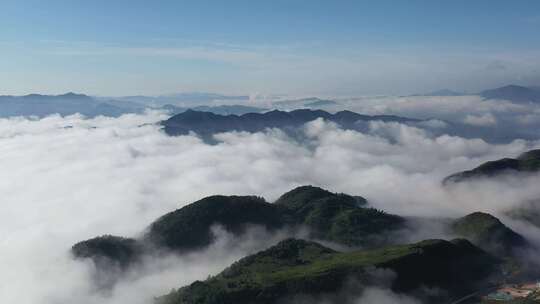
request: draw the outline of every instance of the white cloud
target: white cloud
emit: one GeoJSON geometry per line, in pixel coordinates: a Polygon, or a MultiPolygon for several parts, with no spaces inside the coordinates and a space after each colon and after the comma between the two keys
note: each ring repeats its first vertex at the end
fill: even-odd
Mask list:
{"type": "Polygon", "coordinates": [[[330,190],[365,196],[376,207],[399,214],[455,216],[478,210],[498,212],[525,200],[540,196],[537,176],[526,180],[507,180],[513,187],[502,187],[498,181],[446,189],[441,187],[440,180],[448,174],[475,166],[485,161],[518,154],[530,148],[540,146],[538,142],[516,140],[506,144],[490,144],[480,139],[466,139],[449,135],[435,136],[424,130],[393,123],[374,122],[366,133],[342,130],[321,120],[314,121],[305,126],[305,141],[296,141],[277,129],[264,133],[228,133],[218,135],[219,144],[209,145],[192,136],[169,137],[160,132],[157,125],[147,124],[165,118],[159,113],[149,113],[144,115],[127,115],[117,118],[48,117],[40,120],[30,120],[19,118],[0,120],[0,153],[2,208],[0,221],[0,302],[28,304],[79,303],[139,303],[147,297],[162,294],[169,288],[215,273],[252,249],[244,248],[218,258],[209,251],[201,254],[199,259],[171,257],[154,265],[141,277],[122,281],[110,296],[96,295],[90,283],[91,265],[71,260],[68,254],[70,246],[78,241],[106,233],[128,236],[136,235],[158,216],[208,195],[215,194],[262,195],[271,201],[297,185],[310,184],[321,186],[330,190]]]}
{"type": "MultiPolygon", "coordinates": [[[[40,65],[26,64],[15,66],[12,73],[0,76],[0,81],[14,94],[30,93],[30,91],[55,92],[78,90],[91,94],[108,95],[132,94],[134,89],[139,94],[161,94],[178,90],[197,91],[216,91],[237,94],[263,93],[310,94],[322,95],[411,94],[433,91],[452,85],[455,89],[474,92],[511,83],[537,84],[540,59],[537,52],[525,52],[504,53],[482,50],[437,49],[420,46],[396,47],[356,47],[350,48],[318,42],[307,42],[284,45],[265,44],[251,45],[236,45],[183,40],[134,42],[128,44],[85,41],[53,41],[49,40],[0,49],[5,58],[32,57],[39,61],[40,65]],[[78,63],[65,69],[59,69],[53,63],[59,60],[78,63]],[[114,65],[131,66],[141,73],[134,73],[130,70],[109,68],[114,65]],[[488,70],[494,63],[503,64],[506,69],[488,70]],[[57,72],[54,78],[46,77],[52,69],[57,72]],[[209,73],[199,73],[201,68],[209,73]],[[32,70],[31,76],[25,71],[32,70]]],[[[13,63],[6,61],[8,67],[13,63]]]]}
{"type": "Polygon", "coordinates": [[[492,126],[497,124],[497,121],[495,117],[490,113],[485,113],[487,114],[479,115],[480,116],[472,115],[467,115],[464,120],[464,123],[476,126],[481,126],[485,127],[492,126]]]}
{"type": "Polygon", "coordinates": [[[393,304],[397,303],[404,304],[418,304],[421,302],[413,298],[405,295],[397,294],[388,289],[374,288],[368,288],[363,294],[356,302],[358,304],[393,304]]]}

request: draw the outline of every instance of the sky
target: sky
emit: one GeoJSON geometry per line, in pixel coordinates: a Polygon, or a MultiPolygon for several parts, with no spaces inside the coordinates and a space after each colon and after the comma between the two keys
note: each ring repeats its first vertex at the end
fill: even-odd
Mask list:
{"type": "Polygon", "coordinates": [[[188,91],[219,92],[229,94],[276,94],[338,96],[423,93],[444,88],[470,92],[512,83],[526,85],[540,85],[540,2],[523,0],[511,1],[339,1],[234,1],[124,1],[0,0],[0,94],[59,93],[73,91],[95,95],[156,95],[188,91]]]}

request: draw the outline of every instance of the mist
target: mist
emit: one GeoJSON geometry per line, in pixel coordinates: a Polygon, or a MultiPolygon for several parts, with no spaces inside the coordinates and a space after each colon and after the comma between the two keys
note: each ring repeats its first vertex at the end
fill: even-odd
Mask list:
{"type": "MultiPolygon", "coordinates": [[[[427,120],[421,124],[440,135],[449,134],[469,138],[482,138],[490,142],[499,143],[507,143],[517,138],[533,140],[539,138],[535,130],[540,127],[540,105],[536,103],[517,103],[506,100],[485,99],[478,95],[468,95],[466,96],[375,96],[353,97],[327,97],[338,102],[339,104],[321,107],[325,110],[332,112],[344,110],[348,110],[359,113],[373,115],[394,115],[427,120]]],[[[275,103],[254,99],[253,103],[268,107],[275,105],[275,103]]]]}
{"type": "MultiPolygon", "coordinates": [[[[41,119],[18,118],[0,119],[0,152],[2,207],[0,222],[0,297],[1,303],[44,304],[69,303],[145,303],[176,288],[218,273],[235,260],[268,246],[287,236],[286,232],[270,235],[256,229],[243,236],[240,248],[230,248],[232,236],[217,229],[218,241],[202,252],[192,255],[167,255],[158,259],[148,258],[143,265],[129,273],[108,292],[98,291],[93,281],[95,270],[91,263],[72,259],[69,252],[71,246],[78,241],[105,234],[138,236],[155,218],[211,194],[259,195],[271,202],[296,186],[308,184],[367,198],[371,206],[405,216],[448,217],[461,216],[474,211],[483,211],[502,216],[511,208],[540,197],[539,176],[507,177],[444,188],[440,181],[449,174],[474,167],[486,161],[516,155],[540,145],[537,140],[516,139],[505,143],[490,143],[484,140],[436,134],[429,128],[413,127],[395,123],[372,122],[365,133],[340,129],[337,125],[318,120],[305,124],[301,141],[275,129],[260,133],[230,132],[216,135],[217,144],[208,144],[194,135],[174,137],[166,136],[155,123],[168,116],[160,112],[148,112],[141,115],[130,114],[115,118],[100,117],[88,119],[78,115],[65,117],[51,116],[41,119]]],[[[385,289],[373,289],[360,296],[358,303],[376,303],[372,299],[377,296],[389,302],[417,303],[415,299],[395,294],[385,289]]],[[[510,226],[520,232],[535,231],[527,223],[509,221],[510,226]]]]}

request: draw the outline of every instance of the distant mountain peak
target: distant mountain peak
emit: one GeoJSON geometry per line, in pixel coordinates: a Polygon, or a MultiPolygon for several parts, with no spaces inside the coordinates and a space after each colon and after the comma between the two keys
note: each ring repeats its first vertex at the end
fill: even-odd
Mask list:
{"type": "Polygon", "coordinates": [[[275,102],[274,104],[279,107],[294,108],[298,108],[302,107],[313,108],[329,106],[339,105],[339,103],[333,100],[329,99],[324,99],[316,97],[309,97],[305,98],[296,99],[288,100],[283,100],[275,102]]]}
{"type": "Polygon", "coordinates": [[[532,103],[540,102],[540,90],[534,88],[522,86],[512,84],[501,87],[484,91],[479,94],[486,99],[491,99],[506,100],[519,103],[525,103],[534,102],[532,103]]]}
{"type": "Polygon", "coordinates": [[[425,97],[434,96],[447,97],[456,96],[460,96],[467,95],[466,93],[462,92],[460,92],[448,89],[442,89],[434,91],[428,93],[418,94],[408,95],[413,97],[416,96],[427,96],[425,97]]]}
{"type": "Polygon", "coordinates": [[[60,95],[58,95],[58,97],[73,98],[90,98],[90,96],[84,94],[80,94],[72,92],[70,92],[60,95]]]}
{"type": "Polygon", "coordinates": [[[459,92],[453,90],[447,89],[443,89],[435,91],[429,93],[425,95],[434,96],[460,96],[465,95],[465,93],[459,92]]]}
{"type": "Polygon", "coordinates": [[[144,107],[133,103],[103,98],[99,98],[72,92],[68,92],[60,95],[53,95],[31,94],[20,96],[0,96],[0,117],[25,116],[34,116],[43,117],[48,115],[57,114],[62,116],[71,115],[78,113],[87,117],[94,117],[100,115],[116,117],[126,113],[141,113],[144,107]]]}

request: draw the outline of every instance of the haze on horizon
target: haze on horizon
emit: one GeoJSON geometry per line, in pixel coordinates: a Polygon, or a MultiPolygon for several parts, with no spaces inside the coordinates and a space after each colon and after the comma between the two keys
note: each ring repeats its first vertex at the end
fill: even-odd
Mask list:
{"type": "Polygon", "coordinates": [[[508,84],[535,86],[540,85],[540,39],[537,34],[540,23],[540,3],[532,0],[509,1],[376,1],[274,1],[270,2],[236,1],[219,2],[211,1],[95,1],[37,0],[17,1],[7,0],[0,3],[0,84],[0,94],[22,95],[32,93],[59,94],[71,91],[104,96],[131,95],[155,95],[191,91],[214,92],[229,94],[249,94],[330,95],[337,96],[424,93],[446,88],[470,93],[508,84]]]}

